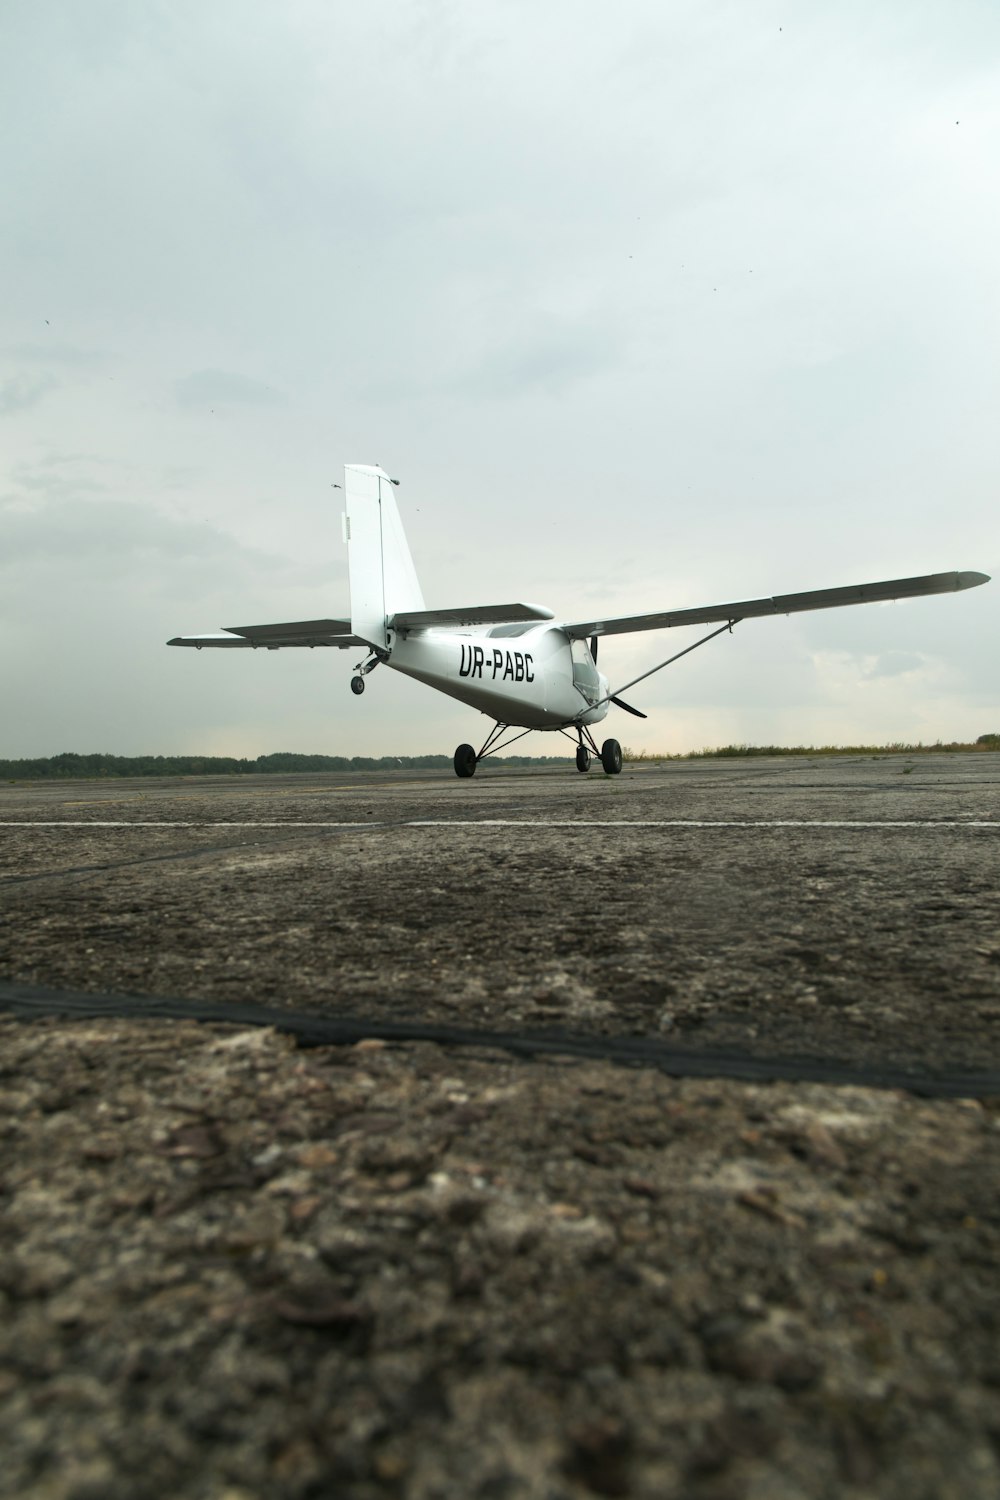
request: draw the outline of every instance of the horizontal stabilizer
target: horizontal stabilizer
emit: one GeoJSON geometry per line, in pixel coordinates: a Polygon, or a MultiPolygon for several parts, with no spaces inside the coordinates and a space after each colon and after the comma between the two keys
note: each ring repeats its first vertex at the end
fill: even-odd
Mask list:
{"type": "Polygon", "coordinates": [[[223,632],[176,637],[168,641],[169,645],[201,647],[229,647],[279,649],[283,647],[334,647],[342,649],[367,644],[352,634],[350,621],[327,619],[237,627],[226,627],[223,632]]]}
{"type": "Polygon", "coordinates": [[[962,590],[978,586],[989,581],[988,575],[978,572],[952,572],[776,596],[652,614],[568,623],[562,627],[571,638],[578,639],[594,636],[644,631],[718,622],[736,622],[744,619],[915,597],[962,590]]]}
{"type": "Polygon", "coordinates": [[[338,619],[323,619],[319,620],[223,628],[231,633],[260,641],[277,640],[292,643],[300,639],[313,641],[317,637],[338,637],[349,636],[352,632],[350,620],[338,619]]]}
{"type": "Polygon", "coordinates": [[[474,626],[501,623],[543,621],[554,619],[553,612],[541,606],[523,603],[513,603],[498,605],[481,605],[459,608],[398,612],[389,620],[389,628],[399,631],[420,630],[436,627],[474,626]]]}

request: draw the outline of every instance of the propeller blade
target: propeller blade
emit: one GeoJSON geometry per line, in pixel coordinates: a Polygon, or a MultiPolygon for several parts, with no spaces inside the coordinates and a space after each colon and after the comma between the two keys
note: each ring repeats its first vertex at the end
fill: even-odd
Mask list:
{"type": "Polygon", "coordinates": [[[632,715],[644,719],[648,717],[645,713],[631,706],[615,695],[610,695],[610,701],[620,708],[632,715]]]}
{"type": "Polygon", "coordinates": [[[590,639],[589,645],[591,655],[596,666],[598,655],[598,635],[593,635],[590,639]]]}

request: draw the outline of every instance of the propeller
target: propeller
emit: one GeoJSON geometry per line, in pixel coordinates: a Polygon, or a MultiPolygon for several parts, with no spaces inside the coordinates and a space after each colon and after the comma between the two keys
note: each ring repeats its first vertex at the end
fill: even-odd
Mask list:
{"type": "Polygon", "coordinates": [[[644,719],[648,717],[646,714],[623,701],[619,696],[611,695],[609,701],[613,703],[620,708],[632,715],[644,719]]]}
{"type": "MultiPolygon", "coordinates": [[[[620,698],[614,695],[609,695],[609,701],[630,714],[644,719],[649,716],[625,702],[620,698]]],[[[598,643],[599,637],[595,634],[589,639],[589,647],[595,666],[598,658],[598,643]]]]}

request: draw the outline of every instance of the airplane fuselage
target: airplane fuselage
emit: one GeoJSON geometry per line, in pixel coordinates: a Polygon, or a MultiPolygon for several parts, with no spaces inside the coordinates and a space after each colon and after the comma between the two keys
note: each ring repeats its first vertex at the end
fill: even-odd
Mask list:
{"type": "Polygon", "coordinates": [[[487,631],[422,630],[391,636],[387,665],[472,707],[503,724],[534,729],[556,729],[576,723],[595,724],[607,717],[608,680],[595,666],[585,642],[571,642],[566,632],[546,622],[538,625],[499,626],[487,631]]]}

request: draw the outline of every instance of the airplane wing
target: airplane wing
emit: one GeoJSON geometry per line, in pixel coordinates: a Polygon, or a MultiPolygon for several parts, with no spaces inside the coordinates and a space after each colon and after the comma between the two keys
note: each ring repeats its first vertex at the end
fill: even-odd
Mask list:
{"type": "Polygon", "coordinates": [[[388,628],[399,631],[418,630],[443,626],[481,625],[485,624],[540,621],[550,620],[554,618],[553,612],[542,606],[522,603],[511,603],[498,605],[480,605],[458,608],[399,612],[388,620],[388,628]]]}
{"type": "Polygon", "coordinates": [[[944,573],[762,598],[651,614],[567,623],[561,626],[571,638],[578,638],[661,629],[715,622],[738,621],[750,618],[922,596],[971,588],[989,582],[988,575],[972,571],[944,573]]]}
{"type": "Polygon", "coordinates": [[[265,648],[271,650],[287,647],[332,647],[343,649],[354,646],[364,646],[368,644],[352,634],[350,620],[319,620],[224,628],[222,632],[176,637],[166,643],[172,646],[239,648],[265,648]]]}

